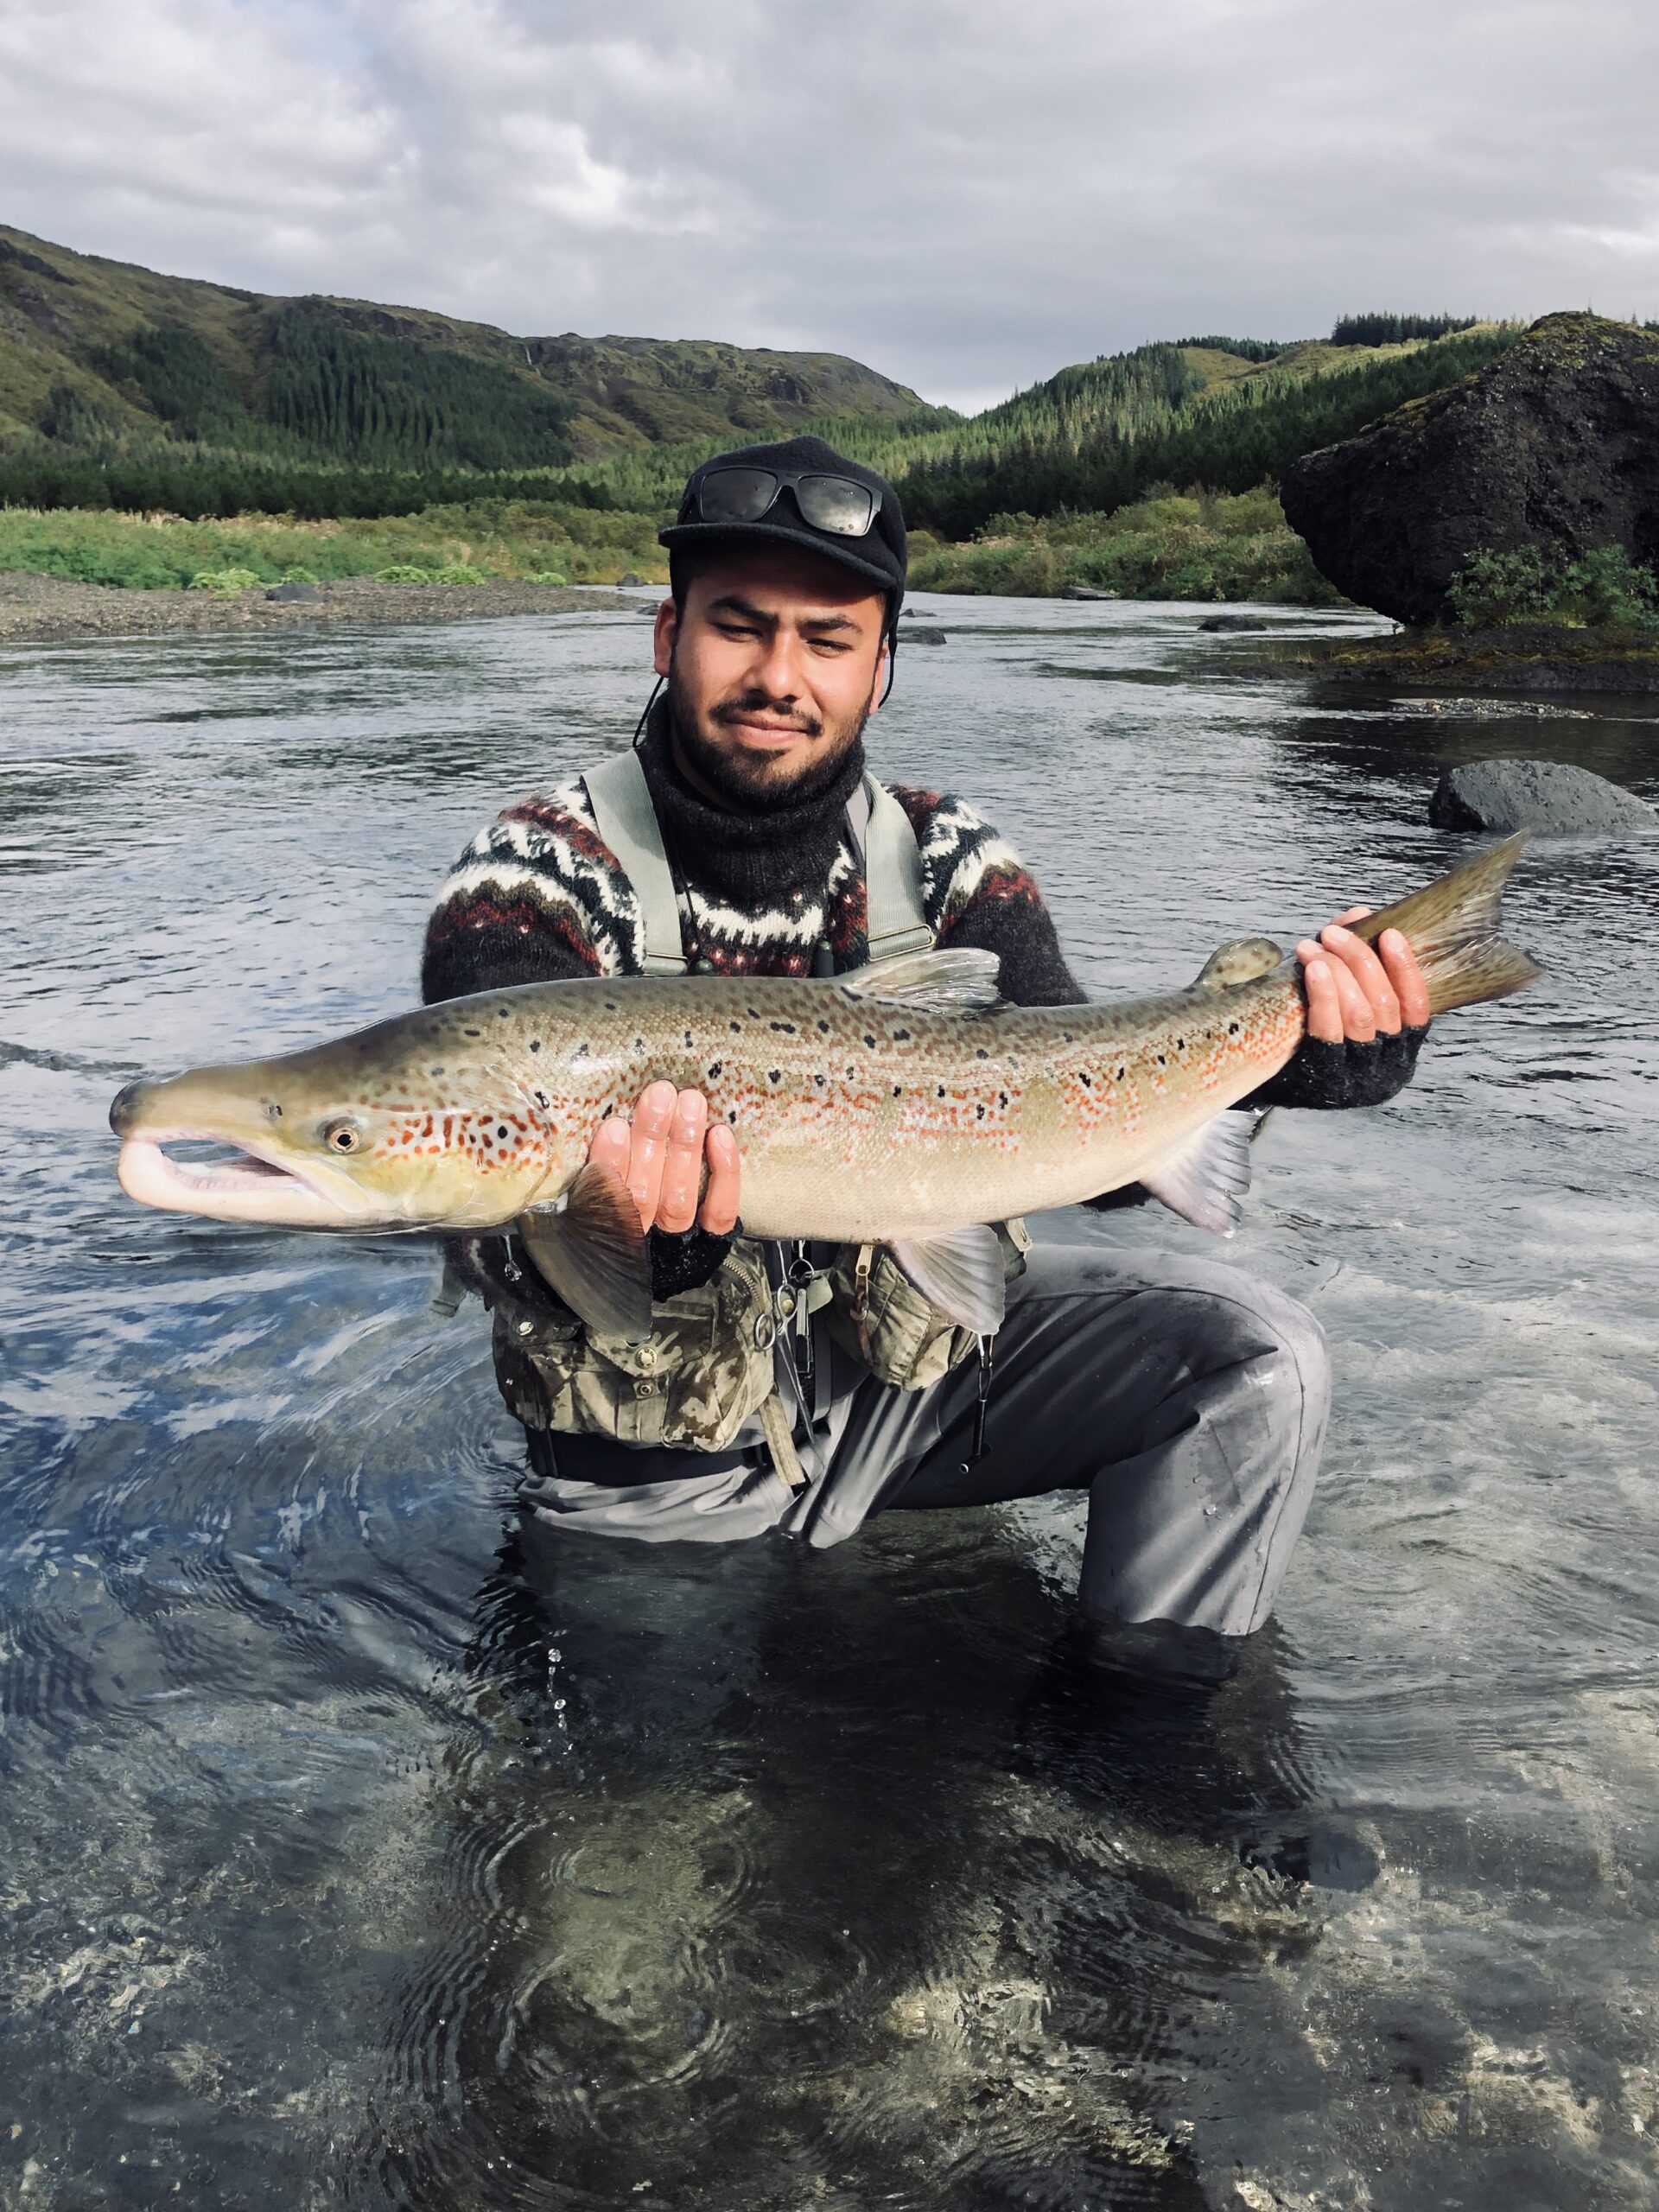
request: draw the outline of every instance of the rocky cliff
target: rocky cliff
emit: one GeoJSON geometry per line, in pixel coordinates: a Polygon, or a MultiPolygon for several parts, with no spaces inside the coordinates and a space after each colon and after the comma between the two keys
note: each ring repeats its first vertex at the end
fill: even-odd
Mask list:
{"type": "Polygon", "coordinates": [[[1322,573],[1348,597],[1408,624],[1429,623],[1444,613],[1448,584],[1472,553],[1534,546],[1560,560],[1614,544],[1650,565],[1659,563],[1659,334],[1581,313],[1541,319],[1497,362],[1451,388],[1402,407],[1345,442],[1306,455],[1286,472],[1281,490],[1285,511],[1322,573]]]}

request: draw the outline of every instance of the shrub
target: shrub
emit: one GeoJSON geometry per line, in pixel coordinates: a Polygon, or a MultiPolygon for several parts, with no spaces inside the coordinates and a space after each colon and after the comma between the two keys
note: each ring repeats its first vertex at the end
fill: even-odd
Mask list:
{"type": "Polygon", "coordinates": [[[395,563],[375,571],[375,581],[385,583],[425,583],[434,580],[434,572],[427,568],[411,563],[395,563]]]}
{"type": "Polygon", "coordinates": [[[224,569],[199,571],[191,581],[190,589],[212,590],[228,594],[240,592],[257,587],[263,580],[252,570],[238,568],[227,568],[224,569]]]}
{"type": "Polygon", "coordinates": [[[291,565],[284,568],[281,581],[284,582],[303,583],[315,585],[319,581],[319,577],[314,570],[305,567],[291,565]]]}
{"type": "Polygon", "coordinates": [[[1643,626],[1659,619],[1659,581],[1619,547],[1596,549],[1576,560],[1552,561],[1537,547],[1528,546],[1504,552],[1484,550],[1468,557],[1454,577],[1446,594],[1452,620],[1465,627],[1491,627],[1519,621],[1545,620],[1585,626],[1643,626]]]}
{"type": "Polygon", "coordinates": [[[1595,550],[1561,569],[1556,601],[1557,611],[1574,615],[1588,626],[1642,626],[1659,616],[1659,582],[1651,571],[1632,561],[1622,547],[1610,547],[1595,550]]]}
{"type": "Polygon", "coordinates": [[[437,583],[449,585],[480,585],[489,581],[485,572],[469,563],[455,562],[445,565],[434,571],[432,581],[437,583]]]}
{"type": "Polygon", "coordinates": [[[556,570],[543,570],[531,573],[524,580],[531,583],[560,587],[567,586],[569,580],[563,573],[556,570]]]}

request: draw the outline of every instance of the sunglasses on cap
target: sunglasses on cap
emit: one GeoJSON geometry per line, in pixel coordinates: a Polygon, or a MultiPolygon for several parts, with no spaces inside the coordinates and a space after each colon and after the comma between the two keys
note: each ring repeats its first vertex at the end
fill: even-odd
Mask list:
{"type": "Polygon", "coordinates": [[[710,524],[742,524],[760,521],[773,506],[785,488],[791,491],[803,519],[812,527],[831,535],[855,537],[868,534],[880,508],[880,492],[841,474],[737,466],[709,471],[697,483],[692,498],[699,520],[710,524]]]}

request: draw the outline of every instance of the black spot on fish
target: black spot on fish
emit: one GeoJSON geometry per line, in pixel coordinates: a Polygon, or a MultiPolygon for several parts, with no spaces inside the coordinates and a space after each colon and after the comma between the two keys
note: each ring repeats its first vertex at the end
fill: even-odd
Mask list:
{"type": "Polygon", "coordinates": [[[907,1029],[895,1029],[893,1033],[893,1041],[909,1041],[911,1033],[907,1029]]]}
{"type": "Polygon", "coordinates": [[[1092,1089],[1092,1077],[1090,1073],[1085,1071],[1080,1072],[1079,1078],[1084,1087],[1092,1089]]]}
{"type": "Polygon", "coordinates": [[[814,1075],[814,1084],[819,1088],[826,1087],[827,1078],[822,1072],[814,1075]]]}
{"type": "Polygon", "coordinates": [[[1071,1033],[1062,1031],[1062,1041],[1068,1045],[1074,1041],[1071,1033]]]}
{"type": "Polygon", "coordinates": [[[733,1020],[728,1022],[728,1027],[732,1033],[741,1035],[741,1025],[737,1020],[733,1020]]]}
{"type": "Polygon", "coordinates": [[[868,1049],[875,1050],[877,1042],[875,1036],[872,1033],[865,1033],[863,1039],[863,1043],[868,1049]]]}
{"type": "Polygon", "coordinates": [[[895,1084],[893,1087],[892,1095],[895,1099],[902,1096],[902,1087],[895,1084]]]}
{"type": "Polygon", "coordinates": [[[644,1053],[646,1049],[646,1040],[641,1036],[636,1036],[633,1041],[634,1051],[644,1053]]]}
{"type": "Polygon", "coordinates": [[[797,1033],[796,1026],[791,1022],[775,1019],[767,1025],[773,1032],[793,1035],[797,1033]]]}
{"type": "Polygon", "coordinates": [[[498,1138],[503,1141],[506,1140],[509,1135],[509,1131],[506,1124],[498,1124],[496,1134],[498,1138]]]}
{"type": "Polygon", "coordinates": [[[985,1117],[987,1110],[983,1102],[976,1103],[976,1118],[982,1122],[985,1117]]]}
{"type": "Polygon", "coordinates": [[[1126,1068],[1119,1065],[1115,1071],[1115,1080],[1121,1081],[1124,1079],[1126,1075],[1126,1068]]]}
{"type": "Polygon", "coordinates": [[[440,1077],[446,1072],[442,1065],[434,1065],[429,1068],[429,1074],[434,1077],[440,1077]]]}
{"type": "Polygon", "coordinates": [[[708,1080],[717,1080],[722,1072],[723,1062],[716,1061],[709,1065],[707,1071],[708,1080]]]}
{"type": "Polygon", "coordinates": [[[976,1058],[982,1060],[986,1059],[989,1057],[987,1048],[976,1048],[976,1058]]]}
{"type": "Polygon", "coordinates": [[[827,1020],[820,1020],[817,1024],[818,1032],[823,1034],[829,1034],[830,1030],[830,1025],[827,1020]]]}
{"type": "Polygon", "coordinates": [[[1006,1090],[1000,1090],[997,1096],[999,1108],[1004,1111],[1007,1109],[1009,1103],[1009,1097],[1006,1090]]]}
{"type": "Polygon", "coordinates": [[[1185,1051],[1185,1042],[1184,1037],[1178,1037],[1176,1043],[1177,1051],[1185,1051]]]}
{"type": "Polygon", "coordinates": [[[768,1081],[775,1085],[781,1082],[781,1071],[776,1068],[768,1071],[768,1081]]]}
{"type": "Polygon", "coordinates": [[[531,1053],[537,1053],[542,1048],[542,1040],[538,1039],[531,1039],[529,1045],[529,1049],[531,1053]]]}
{"type": "Polygon", "coordinates": [[[735,1104],[726,1109],[726,1118],[729,1123],[734,1124],[737,1118],[737,1111],[735,1104]]]}
{"type": "Polygon", "coordinates": [[[946,1097],[946,1086],[940,1083],[937,1087],[936,1096],[941,1099],[946,1097]]]}
{"type": "Polygon", "coordinates": [[[477,1029],[469,1027],[463,1030],[462,1034],[470,1039],[479,1039],[481,1035],[481,1032],[477,1029]]]}
{"type": "Polygon", "coordinates": [[[1240,1026],[1237,1020],[1230,1022],[1228,1033],[1231,1035],[1238,1033],[1240,1026]]]}
{"type": "Polygon", "coordinates": [[[550,1096],[537,1088],[532,1094],[537,1105],[544,1109],[549,1108],[550,1104],[550,1096]]]}
{"type": "Polygon", "coordinates": [[[1166,1065],[1166,1056],[1160,1053],[1155,1056],[1157,1063],[1160,1067],[1166,1065]]]}
{"type": "Polygon", "coordinates": [[[693,1047],[695,1040],[693,1033],[687,1029],[683,1033],[684,1046],[689,1050],[693,1047]]]}
{"type": "Polygon", "coordinates": [[[620,1010],[617,1002],[607,1000],[603,1003],[604,1010],[609,1013],[613,1013],[620,1010]]]}
{"type": "Polygon", "coordinates": [[[509,1018],[512,1011],[511,1007],[504,1005],[498,1008],[499,1018],[509,1018]]]}

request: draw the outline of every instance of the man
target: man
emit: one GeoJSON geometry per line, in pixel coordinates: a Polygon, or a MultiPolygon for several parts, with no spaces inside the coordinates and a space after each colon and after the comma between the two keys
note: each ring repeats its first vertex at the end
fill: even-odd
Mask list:
{"type": "MultiPolygon", "coordinates": [[[[530,1529],[655,1540],[735,1541],[778,1526],[819,1547],[842,1541],[874,1511],[981,1504],[1066,1489],[1089,1491],[1081,1604],[1105,1641],[1154,1621],[1233,1639],[1266,1619],[1307,1507],[1324,1433],[1329,1384],[1320,1330],[1299,1305],[1232,1267],[1179,1257],[1121,1263],[1099,1249],[1036,1248],[1011,1283],[994,1363],[906,1281],[884,1253],[763,1255],[741,1237],[742,1128],[709,1128],[703,1095],[660,1084],[594,1133],[591,1155],[622,1175],[651,1233],[658,1330],[645,1347],[594,1339],[541,1283],[522,1248],[474,1253],[495,1314],[498,1376],[532,1440],[523,1503],[530,1529]]],[[[905,525],[893,486],[816,438],[724,454],[695,471],[665,543],[672,588],[655,621],[655,666],[667,690],[644,716],[636,754],[506,811],[468,846],[430,918],[423,978],[428,1001],[532,981],[677,968],[719,974],[841,975],[906,942],[982,947],[998,955],[1003,995],[1027,1006],[1080,1002],[1036,884],[992,828],[960,798],[867,783],[861,735],[891,677],[906,570],[905,525]],[[891,925],[907,895],[914,933],[891,925]]],[[[1390,931],[1373,951],[1338,922],[1302,944],[1310,1041],[1251,1104],[1375,1104],[1408,1081],[1427,1021],[1427,994],[1405,940],[1390,931]]]]}

